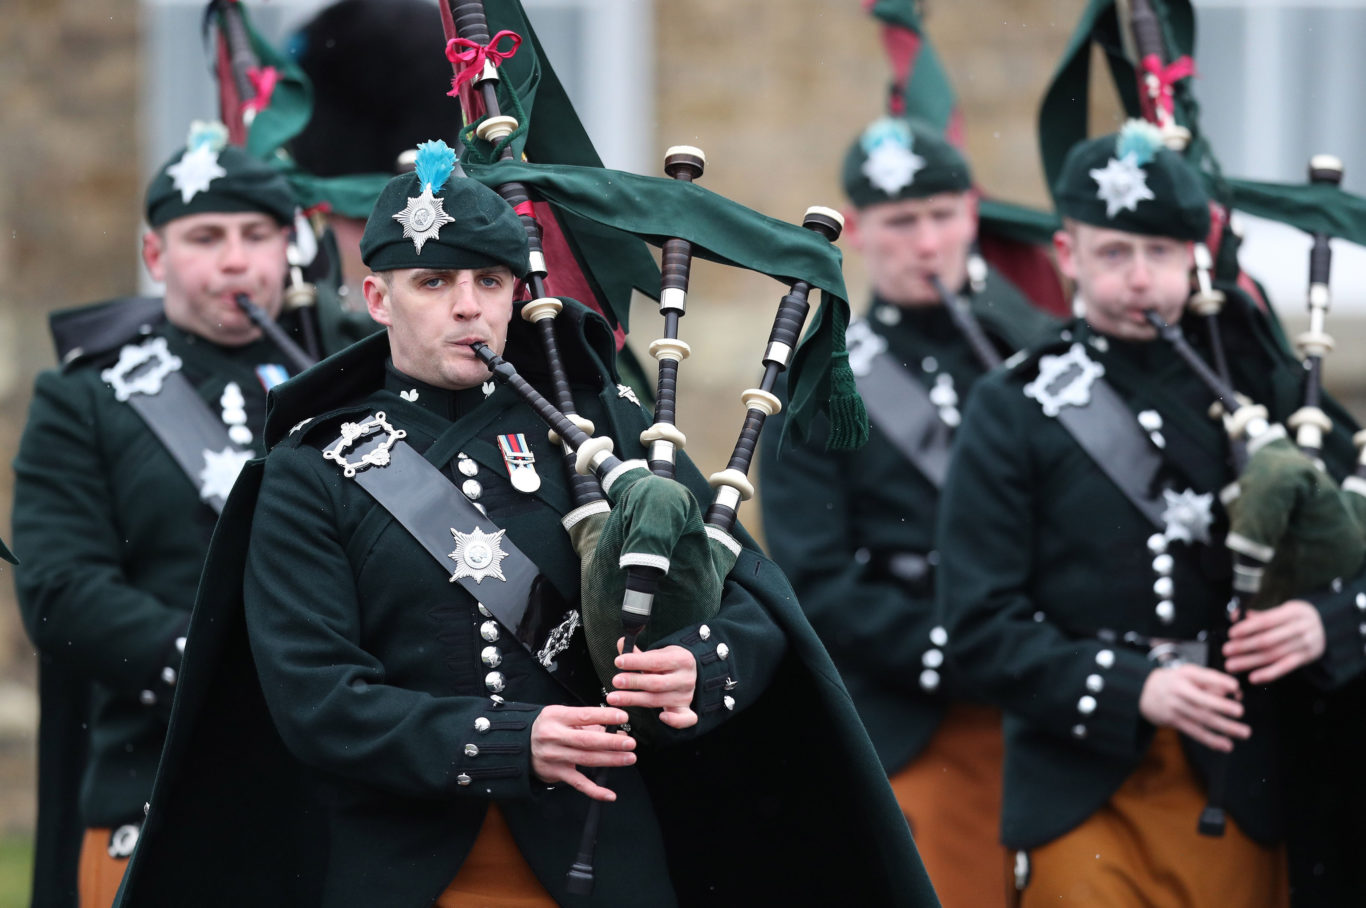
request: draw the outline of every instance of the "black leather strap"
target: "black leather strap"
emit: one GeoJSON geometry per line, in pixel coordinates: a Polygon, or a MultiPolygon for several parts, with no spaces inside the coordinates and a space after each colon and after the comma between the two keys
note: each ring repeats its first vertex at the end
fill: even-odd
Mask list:
{"type": "Polygon", "coordinates": [[[1098,378],[1091,384],[1089,402],[1084,406],[1063,406],[1055,417],[1101,470],[1157,529],[1165,530],[1164,506],[1157,494],[1158,485],[1156,479],[1163,465],[1163,460],[1122,398],[1104,379],[1098,378]]]}
{"type": "MultiPolygon", "coordinates": [[[[223,452],[225,448],[235,451],[242,450],[232,443],[223,422],[214,415],[187,379],[178,371],[164,376],[160,390],[155,394],[133,393],[127,401],[176,461],[197,490],[203,486],[201,475],[206,466],[206,454],[223,452]]],[[[216,494],[203,499],[217,513],[221,513],[226,497],[216,494]]]]}
{"type": "Polygon", "coordinates": [[[937,489],[943,486],[949,464],[951,432],[939,417],[938,409],[930,399],[927,390],[888,353],[883,351],[870,358],[856,376],[856,384],[869,418],[908,461],[937,489]]]}
{"type": "MultiPolygon", "coordinates": [[[[540,664],[565,687],[585,702],[600,701],[600,686],[589,662],[578,612],[570,608],[541,574],[537,565],[504,534],[496,542],[502,556],[496,565],[505,580],[484,572],[479,580],[471,576],[453,578],[459,563],[451,556],[458,544],[454,533],[497,535],[503,531],[469,501],[438,467],[401,440],[392,445],[388,465],[359,470],[354,479],[403,526],[453,581],[461,585],[540,664]]],[[[374,444],[357,446],[347,453],[353,460],[374,444]]]]}

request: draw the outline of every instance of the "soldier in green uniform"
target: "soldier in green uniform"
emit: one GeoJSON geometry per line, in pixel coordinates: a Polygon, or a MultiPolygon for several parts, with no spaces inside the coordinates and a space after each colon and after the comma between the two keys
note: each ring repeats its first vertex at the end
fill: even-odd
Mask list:
{"type": "Polygon", "coordinates": [[[846,211],[846,238],[863,255],[874,293],[868,317],[849,325],[849,356],[871,422],[869,443],[857,452],[827,453],[820,434],[810,443],[777,453],[777,444],[765,444],[760,487],[767,541],[775,559],[792,580],[802,605],[833,656],[876,746],[940,898],[947,905],[1004,905],[1008,894],[1008,860],[999,845],[1001,731],[999,711],[965,701],[944,658],[945,631],[933,613],[936,561],[933,534],[939,495],[963,398],[993,362],[1040,338],[1053,323],[976,254],[977,200],[964,157],[930,128],[902,119],[882,119],[871,124],[847,151],[842,181],[852,209],[846,211]],[[985,359],[960,327],[970,317],[990,348],[985,359]],[[934,281],[952,291],[944,300],[934,281]]]}
{"type": "MultiPolygon", "coordinates": [[[[1214,396],[1148,322],[1145,310],[1177,323],[1195,348],[1211,358],[1209,326],[1182,319],[1196,244],[1208,234],[1209,214],[1199,176],[1146,125],[1135,121],[1121,131],[1074,147],[1054,191],[1065,225],[1054,241],[1061,268],[1075,283],[1080,316],[1057,336],[980,384],[966,412],[940,513],[940,600],[954,656],[972,684],[1007,711],[1003,842],[1021,853],[1022,905],[1164,904],[1278,906],[1288,901],[1284,839],[1287,831],[1286,752],[1298,736],[1287,723],[1309,714],[1311,684],[1331,688],[1362,671],[1366,580],[1354,576],[1237,621],[1223,643],[1232,572],[1219,493],[1233,480],[1227,434],[1211,415],[1214,396]],[[1221,836],[1196,832],[1208,796],[1227,807],[1228,821],[1221,836]]],[[[1218,320],[1234,386],[1282,420],[1300,403],[1302,371],[1268,317],[1232,287],[1218,320]]],[[[1329,471],[1340,477],[1353,462],[1350,419],[1334,406],[1335,431],[1323,449],[1329,471]]]]}
{"type": "MultiPolygon", "coordinates": [[[[224,528],[252,522],[249,548],[226,530],[211,553],[162,770],[120,905],[285,903],[336,906],[590,905],[752,904],[859,894],[878,904],[934,904],[933,894],[845,693],[776,569],[739,530],[743,546],[716,613],[620,658],[607,694],[592,674],[578,612],[580,563],[562,523],[574,504],[561,453],[533,411],[505,386],[495,386],[470,345],[486,343],[540,387],[550,380],[533,330],[514,314],[514,285],[529,267],[525,231],[512,209],[493,191],[427,160],[445,146],[420,147],[416,173],[391,180],[368,223],[363,243],[368,311],[388,329],[277,390],[266,435],[273,446],[262,468],[250,467],[224,515],[224,528]],[[607,801],[597,839],[596,885],[588,896],[565,883],[591,798],[607,801]],[[796,779],[826,773],[842,793],[837,806],[790,791],[796,779]],[[628,719],[625,707],[639,708],[632,729],[651,746],[607,729],[628,719]],[[237,866],[209,858],[219,848],[234,851],[237,866]],[[234,831],[250,826],[252,842],[234,842],[234,831]]],[[[575,404],[625,456],[642,456],[638,436],[650,420],[614,373],[612,334],[605,320],[571,300],[556,322],[575,404]]],[[[678,477],[700,495],[707,486],[686,461],[678,477]]]]}
{"type": "MultiPolygon", "coordinates": [[[[241,310],[234,297],[245,295],[271,318],[280,311],[286,271],[286,244],[296,205],[289,187],[270,167],[223,143],[222,126],[199,124],[187,144],[159,169],[147,192],[142,256],[152,276],[165,284],[164,298],[120,300],[52,316],[62,368],[40,374],[15,464],[14,545],[25,557],[15,576],[24,624],[43,661],[39,836],[35,872],[35,904],[74,904],[76,852],[80,851],[80,905],[108,906],[136,840],[164,736],[194,594],[218,511],[245,462],[261,452],[267,389],[297,369],[241,310]]],[[[342,346],[339,321],[324,322],[333,347],[342,346]]]]}

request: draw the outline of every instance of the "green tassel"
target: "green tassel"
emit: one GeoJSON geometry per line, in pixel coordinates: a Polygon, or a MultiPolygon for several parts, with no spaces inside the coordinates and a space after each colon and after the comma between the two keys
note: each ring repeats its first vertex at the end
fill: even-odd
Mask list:
{"type": "Polygon", "coordinates": [[[864,404],[857,391],[855,380],[848,361],[845,333],[848,319],[847,307],[835,306],[832,313],[831,326],[830,398],[828,404],[830,431],[826,446],[829,451],[846,451],[861,448],[868,440],[868,419],[864,404]]]}

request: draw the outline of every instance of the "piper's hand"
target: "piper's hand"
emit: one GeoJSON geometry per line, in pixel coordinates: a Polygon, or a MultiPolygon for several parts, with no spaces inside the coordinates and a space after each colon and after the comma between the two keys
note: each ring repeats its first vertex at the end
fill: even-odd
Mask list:
{"type": "Polygon", "coordinates": [[[578,767],[615,767],[632,765],[636,760],[634,739],[623,733],[608,733],[605,726],[625,724],[629,717],[623,710],[607,707],[574,707],[550,705],[541,710],[532,726],[531,741],[532,770],[539,779],[550,784],[565,783],[591,798],[604,801],[615,801],[615,792],[595,784],[578,767]]]}
{"type": "Polygon", "coordinates": [[[1325,631],[1320,614],[1308,601],[1291,600],[1283,604],[1263,611],[1253,612],[1232,625],[1229,632],[1229,641],[1224,645],[1225,669],[1231,673],[1250,671],[1249,683],[1266,684],[1320,658],[1325,650],[1325,631]]]}
{"type": "MultiPolygon", "coordinates": [[[[660,721],[676,729],[689,728],[698,722],[698,716],[691,708],[696,686],[697,668],[694,656],[681,646],[671,645],[658,650],[642,651],[636,647],[632,653],[618,655],[614,665],[622,671],[613,677],[614,690],[608,694],[607,701],[611,706],[661,708],[660,721]]],[[[620,654],[625,638],[617,640],[620,654]]]]}
{"type": "Polygon", "coordinates": [[[1171,727],[1214,750],[1228,752],[1233,749],[1234,739],[1247,739],[1252,734],[1248,724],[1237,721],[1243,714],[1238,681],[1230,675],[1209,668],[1187,664],[1168,668],[1158,668],[1150,672],[1142,689],[1139,706],[1141,714],[1155,725],[1171,727]]]}

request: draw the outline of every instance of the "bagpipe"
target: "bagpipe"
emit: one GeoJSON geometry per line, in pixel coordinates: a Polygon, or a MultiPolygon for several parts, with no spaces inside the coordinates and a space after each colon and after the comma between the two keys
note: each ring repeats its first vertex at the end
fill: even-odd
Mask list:
{"type": "MultiPolygon", "coordinates": [[[[777,222],[709,193],[694,184],[706,166],[702,151],[685,145],[668,149],[664,179],[569,165],[537,165],[519,161],[515,145],[530,130],[518,91],[500,76],[500,68],[528,38],[506,29],[491,34],[483,0],[449,0],[442,10],[454,75],[452,92],[462,100],[464,173],[492,187],[519,213],[530,245],[529,300],[521,306],[521,317],[535,325],[549,375],[549,399],[519,375],[515,367],[483,344],[473,348],[498,382],[508,385],[550,427],[552,443],[563,446],[575,507],[561,520],[581,560],[580,614],[589,653],[604,689],[611,689],[619,643],[628,652],[717,614],[726,580],[743,547],[735,535],[737,510],[755,493],[748,475],[765,420],[784,406],[773,390],[780,375],[792,366],[794,411],[824,410],[830,416],[837,444],[856,445],[866,436],[866,424],[843,353],[843,331],[848,315],[834,242],[844,225],[837,211],[819,207],[807,210],[802,230],[777,222]],[[577,414],[557,334],[563,302],[551,294],[543,237],[566,214],[594,221],[629,241],[642,239],[662,248],[659,303],[664,335],[649,346],[657,365],[654,418],[639,438],[649,460],[621,460],[611,439],[594,435],[595,426],[577,414]],[[674,477],[678,456],[687,440],[676,424],[678,370],[692,350],[679,336],[694,255],[783,278],[790,288],[780,301],[762,358],[763,373],[758,385],[743,392],[744,422],[726,468],[709,477],[715,495],[705,513],[693,492],[674,477]],[[822,290],[822,306],[805,341],[801,340],[813,288],[822,290]]],[[[593,854],[602,803],[591,803],[578,854],[566,878],[571,892],[590,893],[594,882],[593,854]]],[[[633,719],[633,734],[649,737],[652,722],[633,719]]]]}

